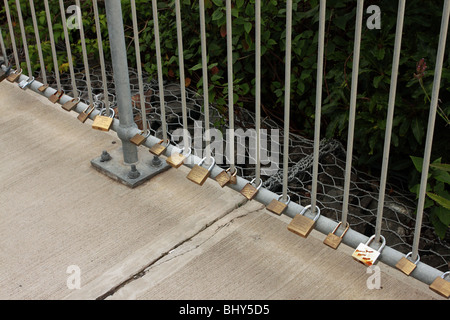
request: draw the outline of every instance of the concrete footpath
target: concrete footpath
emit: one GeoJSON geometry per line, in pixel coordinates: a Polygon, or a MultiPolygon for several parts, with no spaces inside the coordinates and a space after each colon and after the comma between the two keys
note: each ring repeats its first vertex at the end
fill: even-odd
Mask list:
{"type": "Polygon", "coordinates": [[[371,277],[366,268],[351,259],[352,249],[342,244],[336,251],[322,244],[325,235],[315,231],[305,240],[287,230],[288,217],[278,217],[270,213],[259,203],[246,201],[239,193],[227,188],[221,189],[211,178],[201,188],[186,179],[189,168],[170,169],[135,189],[131,189],[101,174],[91,167],[90,160],[99,156],[103,150],[112,150],[121,146],[114,132],[107,133],[93,130],[89,119],[84,125],[78,121],[74,112],[67,112],[36,93],[23,90],[5,80],[0,86],[0,299],[264,299],[443,299],[418,280],[404,276],[400,271],[379,263],[381,289],[370,289],[371,277]],[[79,274],[80,289],[70,289],[76,282],[79,274]]]}

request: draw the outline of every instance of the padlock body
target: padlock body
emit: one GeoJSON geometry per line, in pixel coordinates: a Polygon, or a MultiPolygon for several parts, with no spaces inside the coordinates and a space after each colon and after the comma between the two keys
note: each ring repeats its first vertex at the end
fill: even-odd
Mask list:
{"type": "Polygon", "coordinates": [[[62,94],[62,92],[58,91],[56,92],[48,98],[52,103],[56,103],[61,98],[62,94]]]}
{"type": "Polygon", "coordinates": [[[146,140],[146,137],[140,134],[137,134],[131,138],[130,141],[131,142],[136,145],[139,146],[146,140]]]}
{"type": "Polygon", "coordinates": [[[397,262],[396,267],[398,269],[404,273],[409,276],[416,267],[416,265],[408,259],[405,257],[403,257],[397,262]]]}
{"type": "Polygon", "coordinates": [[[334,249],[338,249],[337,248],[340,244],[342,240],[342,238],[338,236],[333,233],[329,233],[323,242],[326,245],[334,249]]]}
{"type": "Polygon", "coordinates": [[[49,86],[48,84],[44,85],[43,85],[38,88],[39,93],[40,92],[44,92],[49,86]]]}
{"type": "Polygon", "coordinates": [[[231,175],[229,182],[229,184],[237,184],[237,179],[236,175],[232,174],[234,175],[231,175]]]}
{"type": "Polygon", "coordinates": [[[92,128],[97,130],[104,131],[109,131],[113,122],[113,118],[105,116],[97,115],[94,120],[93,125],[92,123],[92,128]]]}
{"type": "Polygon", "coordinates": [[[11,73],[7,78],[8,81],[12,82],[16,82],[19,77],[20,77],[20,73],[11,73]]]}
{"type": "Polygon", "coordinates": [[[287,204],[281,202],[275,199],[273,199],[266,207],[267,210],[278,215],[281,215],[287,208],[287,204]]]}
{"type": "Polygon", "coordinates": [[[185,161],[185,156],[182,154],[178,153],[174,153],[166,159],[166,163],[175,168],[179,168],[183,163],[184,159],[185,161]]]}
{"type": "Polygon", "coordinates": [[[430,289],[446,298],[449,298],[450,296],[450,282],[440,277],[437,277],[429,287],[430,289]]]}
{"type": "Polygon", "coordinates": [[[85,121],[89,118],[89,114],[88,114],[83,111],[83,112],[80,113],[77,117],[77,119],[83,123],[85,123],[85,121]]]}
{"type": "Polygon", "coordinates": [[[369,266],[373,265],[379,256],[380,252],[374,249],[363,243],[360,243],[354,252],[353,251],[352,257],[357,261],[367,266],[369,266]]]}
{"type": "Polygon", "coordinates": [[[288,226],[288,230],[300,236],[305,238],[309,235],[313,228],[315,224],[315,221],[303,215],[299,214],[297,214],[291,221],[288,226]]]}
{"type": "Polygon", "coordinates": [[[206,180],[210,174],[209,170],[198,165],[195,165],[188,174],[187,177],[190,180],[195,183],[199,185],[203,185],[206,180]]]}
{"type": "Polygon", "coordinates": [[[230,182],[230,178],[231,178],[229,174],[224,170],[216,176],[215,179],[222,188],[228,183],[230,182]]]}
{"type": "Polygon", "coordinates": [[[151,153],[157,156],[160,156],[166,149],[167,148],[160,143],[156,143],[158,144],[153,145],[149,150],[151,153]]]}
{"type": "Polygon", "coordinates": [[[62,108],[67,111],[72,111],[76,106],[78,102],[75,100],[76,101],[69,100],[71,101],[68,101],[62,105],[62,108]]]}
{"type": "Polygon", "coordinates": [[[241,194],[249,200],[252,200],[256,195],[258,191],[258,189],[254,187],[254,186],[249,183],[248,182],[240,192],[241,194]]]}

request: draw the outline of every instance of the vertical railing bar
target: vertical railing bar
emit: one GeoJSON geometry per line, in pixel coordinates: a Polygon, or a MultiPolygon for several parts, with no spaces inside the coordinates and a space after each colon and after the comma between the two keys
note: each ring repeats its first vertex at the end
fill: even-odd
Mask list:
{"type": "Polygon", "coordinates": [[[141,61],[140,50],[139,35],[137,21],[136,4],[135,0],[131,0],[132,21],[133,25],[133,29],[135,48],[136,60],[138,76],[139,93],[140,97],[141,112],[141,116],[144,134],[147,130],[147,120],[145,100],[143,86],[143,79],[141,61]]]}
{"type": "Polygon", "coordinates": [[[430,162],[436,115],[441,79],[445,49],[449,21],[450,7],[450,0],[445,0],[442,16],[438,50],[436,60],[436,64],[434,73],[434,77],[430,107],[427,130],[423,162],[421,179],[419,191],[419,197],[417,209],[416,218],[414,237],[412,248],[412,260],[416,260],[418,256],[418,252],[420,237],[420,231],[422,224],[424,206],[426,194],[426,188],[430,162]]]}
{"type": "Polygon", "coordinates": [[[10,34],[10,37],[13,49],[14,56],[16,67],[17,72],[21,69],[20,64],[17,47],[15,39],[14,29],[12,23],[11,19],[11,15],[9,7],[8,0],[4,0],[5,9],[5,13],[7,18],[10,34]]]}
{"type": "Polygon", "coordinates": [[[32,18],[34,30],[35,31],[36,45],[37,47],[40,64],[41,70],[41,74],[44,84],[47,84],[47,78],[42,49],[40,37],[39,30],[36,17],[34,2],[34,0],[29,0],[32,18]]]}
{"type": "Polygon", "coordinates": [[[64,32],[65,40],[67,55],[69,66],[71,77],[72,88],[73,92],[73,96],[75,99],[78,98],[78,92],[76,82],[71,51],[71,46],[67,27],[66,20],[65,9],[63,0],[59,0],[61,14],[63,30],[64,32]]]}
{"type": "Polygon", "coordinates": [[[184,153],[190,148],[191,141],[190,143],[188,132],[187,114],[186,97],[185,83],[184,60],[184,54],[183,45],[182,30],[181,17],[180,0],[175,0],[176,17],[177,35],[178,48],[179,62],[180,84],[181,95],[182,105],[182,115],[183,133],[183,137],[184,153]]]}
{"type": "Polygon", "coordinates": [[[3,35],[1,27],[0,29],[0,45],[2,53],[3,58],[5,62],[5,65],[8,66],[10,65],[8,57],[6,51],[6,47],[5,47],[3,35]]]}
{"type": "Polygon", "coordinates": [[[282,195],[282,199],[286,202],[288,198],[288,186],[289,144],[290,122],[290,104],[291,82],[291,49],[292,27],[292,0],[287,0],[286,5],[286,38],[285,49],[286,53],[285,60],[285,84],[284,107],[284,116],[283,159],[283,172],[282,195]]]}
{"type": "Polygon", "coordinates": [[[234,158],[235,158],[234,149],[234,88],[233,81],[234,83],[233,70],[233,59],[232,36],[232,21],[231,4],[231,0],[226,0],[226,12],[227,48],[227,63],[228,85],[228,100],[229,132],[229,152],[230,170],[232,173],[236,170],[234,158]]]}
{"type": "Polygon", "coordinates": [[[86,81],[87,83],[88,95],[89,103],[93,103],[93,98],[91,82],[90,77],[89,65],[85,40],[84,29],[81,12],[81,9],[80,0],[76,0],[77,11],[77,18],[79,26],[80,38],[80,43],[81,41],[83,59],[85,70],[86,81]]]}
{"type": "Polygon", "coordinates": [[[27,39],[26,38],[26,34],[24,26],[23,20],[20,3],[20,0],[16,0],[16,7],[18,15],[19,22],[21,33],[22,40],[27,67],[28,73],[28,77],[32,77],[33,76],[32,71],[30,59],[29,55],[27,39]]]}
{"type": "Polygon", "coordinates": [[[162,128],[163,140],[166,141],[168,140],[167,131],[166,117],[165,108],[164,87],[162,67],[161,51],[160,42],[159,26],[157,6],[157,0],[152,0],[152,5],[154,25],[155,42],[157,63],[158,79],[159,93],[161,114],[162,128]]]}
{"type": "Polygon", "coordinates": [[[256,140],[256,157],[255,178],[255,182],[258,186],[261,180],[260,175],[260,121],[261,97],[261,0],[256,0],[255,3],[255,118],[256,140]]]}
{"type": "Polygon", "coordinates": [[[363,8],[364,0],[358,0],[357,5],[356,23],[353,55],[352,76],[350,100],[349,124],[348,127],[348,136],[347,141],[345,174],[343,203],[342,214],[342,225],[346,225],[347,221],[349,200],[350,179],[351,175],[354,132],[354,128],[356,108],[358,77],[359,68],[360,50],[361,36],[363,12],[363,8]]]}
{"type": "Polygon", "coordinates": [[[103,85],[104,96],[104,100],[106,111],[106,116],[110,116],[109,100],[108,91],[108,83],[106,75],[104,56],[103,45],[102,41],[101,28],[99,20],[98,5],[97,0],[93,0],[93,5],[95,22],[96,26],[97,39],[99,55],[101,69],[101,73],[103,85]]]}
{"type": "Polygon", "coordinates": [[[326,0],[320,0],[319,25],[318,46],[317,69],[316,92],[315,120],[314,135],[313,167],[311,197],[311,208],[312,212],[316,212],[317,196],[318,175],[319,153],[320,137],[321,115],[322,95],[323,77],[324,55],[325,22],[326,8],[326,0]]]}
{"type": "Polygon", "coordinates": [[[393,118],[394,114],[396,93],[399,63],[401,48],[402,37],[405,6],[406,0],[399,0],[398,8],[397,21],[393,58],[390,86],[385,134],[383,157],[380,181],[380,185],[375,232],[375,241],[379,243],[381,232],[382,221],[384,206],[385,192],[389,159],[390,146],[391,142],[393,118]]]}
{"type": "Polygon", "coordinates": [[[53,32],[52,22],[50,14],[50,8],[49,10],[48,0],[44,0],[44,4],[45,8],[47,22],[52,52],[54,66],[53,67],[57,84],[57,90],[60,91],[62,90],[59,71],[59,66],[57,58],[56,46],[55,44],[53,32]]]}
{"type": "Polygon", "coordinates": [[[199,0],[200,22],[201,44],[202,67],[203,87],[204,107],[205,133],[205,140],[206,144],[204,157],[206,157],[206,163],[211,163],[210,137],[210,133],[209,129],[210,125],[209,121],[209,97],[208,74],[208,60],[206,46],[205,13],[205,9],[204,0],[199,0]]]}

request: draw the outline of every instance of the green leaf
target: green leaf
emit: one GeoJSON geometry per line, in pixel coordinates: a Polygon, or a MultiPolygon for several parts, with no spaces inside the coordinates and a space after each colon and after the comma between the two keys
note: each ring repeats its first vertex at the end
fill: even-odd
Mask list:
{"type": "Polygon", "coordinates": [[[252,23],[248,22],[244,22],[244,28],[247,34],[250,33],[250,32],[252,28],[252,23]]]}
{"type": "Polygon", "coordinates": [[[222,10],[219,8],[220,9],[215,10],[213,14],[212,15],[212,20],[218,20],[222,18],[224,14],[222,10]]]}
{"type": "Polygon", "coordinates": [[[410,156],[411,160],[412,160],[415,167],[418,172],[422,172],[423,158],[412,156],[410,156]]]}
{"type": "Polygon", "coordinates": [[[436,194],[431,192],[427,192],[426,194],[433,200],[437,202],[437,203],[445,208],[450,209],[450,200],[440,196],[436,194]]]}
{"type": "Polygon", "coordinates": [[[411,129],[412,127],[413,134],[419,144],[421,145],[424,134],[424,129],[420,122],[418,118],[414,118],[411,124],[411,129]]]}
{"type": "Polygon", "coordinates": [[[450,226],[450,210],[443,207],[435,206],[434,206],[432,210],[433,214],[437,214],[436,215],[442,223],[446,225],[447,227],[450,226]]]}
{"type": "Polygon", "coordinates": [[[430,167],[445,171],[450,172],[450,164],[445,164],[437,163],[435,164],[430,164],[430,167]]]}
{"type": "Polygon", "coordinates": [[[448,229],[448,226],[443,223],[440,219],[438,215],[438,213],[436,209],[434,209],[433,211],[432,209],[430,216],[430,220],[434,228],[435,233],[443,240],[448,229]]]}

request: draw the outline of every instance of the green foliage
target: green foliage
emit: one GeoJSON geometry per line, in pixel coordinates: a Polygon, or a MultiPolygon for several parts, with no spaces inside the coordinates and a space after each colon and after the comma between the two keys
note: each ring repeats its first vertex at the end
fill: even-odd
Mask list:
{"type": "MultiPolygon", "coordinates": [[[[423,155],[434,69],[443,3],[438,0],[423,1],[407,0],[393,125],[390,170],[409,176],[412,168],[409,155],[423,155]],[[423,58],[428,68],[415,78],[417,63],[423,58]]],[[[370,30],[364,26],[369,14],[364,14],[359,73],[354,148],[357,164],[370,170],[379,168],[383,151],[398,2],[385,0],[369,0],[364,3],[365,8],[374,3],[381,8],[381,30],[370,30]]],[[[327,0],[325,58],[321,137],[336,138],[345,143],[347,136],[350,98],[356,4],[354,0],[327,0]]],[[[308,138],[313,138],[316,86],[317,58],[318,0],[293,0],[293,20],[291,90],[291,127],[308,138]]],[[[286,19],[285,1],[263,0],[261,11],[262,71],[262,114],[281,122],[283,118],[284,94],[285,27],[286,19]]],[[[233,27],[232,41],[233,45],[234,105],[252,110],[255,106],[254,94],[255,78],[254,34],[255,30],[254,6],[256,0],[234,0],[232,9],[233,27]]],[[[228,103],[225,0],[205,0],[208,65],[208,92],[210,101],[226,116],[228,103]]],[[[181,0],[181,7],[186,84],[203,94],[198,0],[181,0]]],[[[164,77],[170,81],[178,81],[178,50],[174,0],[159,0],[158,9],[164,77]]],[[[441,83],[440,99],[433,146],[433,158],[443,157],[443,162],[450,162],[450,151],[448,118],[450,114],[450,59],[446,55],[441,83]]],[[[152,1],[136,0],[142,65],[153,77],[157,77],[152,6],[152,1]]],[[[82,13],[88,52],[91,58],[97,58],[98,50],[91,1],[82,1],[82,13]]],[[[53,29],[58,48],[58,66],[63,72],[67,63],[59,4],[55,0],[50,2],[53,29]]],[[[46,69],[53,70],[53,63],[43,1],[35,1],[46,69]]],[[[130,67],[136,67],[130,1],[123,0],[122,4],[129,63],[130,67]]],[[[39,67],[28,1],[22,1],[21,6],[27,28],[29,48],[34,71],[39,67]]],[[[69,31],[71,47],[75,62],[82,65],[81,47],[79,43],[79,33],[77,29],[69,31]]],[[[103,4],[99,2],[104,52],[109,60],[109,46],[107,25],[103,4]]],[[[8,0],[16,32],[16,39],[20,40],[15,0],[8,0]]],[[[3,33],[8,30],[3,6],[0,10],[0,23],[3,33]]],[[[66,8],[73,3],[67,1],[66,8]]],[[[8,36],[6,45],[10,47],[8,36]]]]}
{"type": "MultiPolygon", "coordinates": [[[[437,235],[442,239],[443,239],[450,225],[450,194],[449,190],[450,184],[450,165],[441,163],[441,158],[438,158],[430,165],[427,178],[426,193],[427,197],[425,198],[424,209],[430,209],[430,220],[434,227],[437,235]]],[[[418,173],[422,173],[423,158],[410,156],[416,170],[416,171],[412,178],[412,187],[409,189],[419,197],[420,181],[418,173]]]]}

